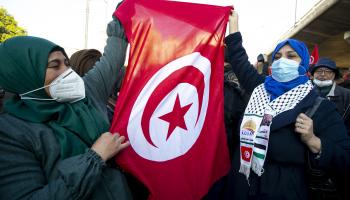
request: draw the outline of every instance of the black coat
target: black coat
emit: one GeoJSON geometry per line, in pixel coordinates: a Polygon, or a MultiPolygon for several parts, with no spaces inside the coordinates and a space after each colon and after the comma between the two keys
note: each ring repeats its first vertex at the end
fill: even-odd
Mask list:
{"type": "Polygon", "coordinates": [[[346,88],[336,85],[334,90],[334,94],[330,96],[328,96],[331,101],[335,103],[337,108],[339,112],[342,116],[344,115],[346,111],[350,114],[350,110],[347,110],[350,105],[350,90],[346,88]]]}
{"type": "Polygon", "coordinates": [[[239,126],[240,120],[244,112],[245,107],[247,102],[245,101],[243,93],[237,84],[231,81],[225,80],[224,83],[224,113],[225,127],[230,156],[232,159],[233,150],[234,146],[236,146],[239,144],[236,135],[233,134],[239,130],[239,126]]]}
{"type": "Polygon", "coordinates": [[[334,90],[334,94],[327,96],[331,101],[335,103],[336,106],[338,111],[344,120],[346,126],[348,131],[349,136],[350,134],[350,90],[346,88],[336,85],[334,90]]]}
{"type": "MultiPolygon", "coordinates": [[[[301,113],[312,107],[318,95],[314,89],[293,109],[289,110],[278,115],[272,121],[268,150],[264,166],[264,172],[260,178],[253,172],[250,173],[249,184],[244,175],[238,172],[240,164],[240,152],[238,147],[234,154],[225,195],[225,199],[274,199],[278,200],[287,199],[307,199],[308,194],[307,189],[306,172],[308,159],[306,158],[310,155],[310,161],[315,167],[329,171],[336,171],[344,174],[348,173],[350,166],[350,139],[346,133],[346,129],[340,115],[336,111],[334,104],[328,101],[323,101],[313,117],[314,127],[315,134],[321,139],[322,151],[321,157],[317,160],[311,152],[301,140],[298,134],[294,132],[296,118],[301,113]]],[[[255,87],[264,82],[264,77],[258,74],[249,62],[245,51],[242,45],[242,38],[240,33],[236,33],[228,36],[225,40],[229,50],[229,61],[232,66],[233,70],[242,86],[246,91],[251,92],[255,87]]]]}

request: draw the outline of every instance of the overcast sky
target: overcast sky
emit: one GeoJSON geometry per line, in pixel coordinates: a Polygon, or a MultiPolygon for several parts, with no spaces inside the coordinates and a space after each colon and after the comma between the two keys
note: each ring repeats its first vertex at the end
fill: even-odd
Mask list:
{"type": "MultiPolygon", "coordinates": [[[[19,25],[26,29],[30,35],[46,38],[64,47],[69,55],[85,46],[86,14],[87,12],[86,7],[88,1],[89,3],[88,38],[87,48],[94,48],[102,50],[105,43],[106,36],[105,34],[106,24],[111,20],[111,16],[119,0],[0,0],[0,6],[3,6],[19,23],[19,25]]],[[[256,58],[259,53],[268,51],[285,32],[294,25],[295,20],[297,20],[301,17],[316,4],[320,0],[180,0],[182,1],[211,4],[220,5],[234,5],[236,11],[238,12],[240,21],[239,26],[243,36],[244,44],[249,56],[251,62],[255,62],[256,58]]]]}

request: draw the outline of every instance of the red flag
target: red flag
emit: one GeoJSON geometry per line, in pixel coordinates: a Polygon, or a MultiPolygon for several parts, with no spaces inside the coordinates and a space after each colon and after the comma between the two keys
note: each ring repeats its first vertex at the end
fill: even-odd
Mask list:
{"type": "Polygon", "coordinates": [[[224,7],[169,1],[125,0],[115,13],[123,24],[130,46],[130,54],[126,73],[118,100],[112,125],[111,132],[118,132],[129,140],[132,145],[117,156],[117,163],[124,169],[134,175],[147,186],[150,192],[150,199],[200,199],[207,193],[211,185],[229,171],[229,159],[224,128],[223,109],[223,72],[224,68],[223,55],[223,40],[231,7],[224,7]]]}
{"type": "Polygon", "coordinates": [[[312,65],[316,64],[319,58],[318,47],[319,46],[315,45],[311,55],[310,56],[310,65],[312,65]]]}

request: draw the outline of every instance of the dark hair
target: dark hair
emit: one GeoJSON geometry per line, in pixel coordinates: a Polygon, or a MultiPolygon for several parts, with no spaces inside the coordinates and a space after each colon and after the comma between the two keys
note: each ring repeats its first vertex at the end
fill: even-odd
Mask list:
{"type": "Polygon", "coordinates": [[[257,57],[257,61],[260,62],[264,63],[265,61],[263,54],[259,54],[257,57]]]}
{"type": "Polygon", "coordinates": [[[69,59],[69,58],[66,53],[64,49],[63,48],[59,46],[55,46],[49,53],[51,53],[57,51],[61,51],[66,58],[69,59]]]}
{"type": "Polygon", "coordinates": [[[73,70],[77,72],[80,76],[84,76],[86,72],[87,72],[93,67],[96,62],[100,60],[100,58],[102,55],[99,50],[93,49],[84,49],[86,50],[81,50],[74,53],[70,58],[70,63],[73,70]]]}

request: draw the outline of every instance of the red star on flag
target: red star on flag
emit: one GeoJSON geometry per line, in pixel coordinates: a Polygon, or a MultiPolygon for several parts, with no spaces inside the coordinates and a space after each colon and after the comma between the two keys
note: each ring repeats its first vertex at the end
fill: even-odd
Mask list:
{"type": "Polygon", "coordinates": [[[184,116],[192,105],[192,103],[182,107],[180,103],[179,96],[177,95],[174,106],[172,111],[160,117],[159,118],[169,123],[169,126],[166,140],[167,139],[168,139],[173,132],[176,127],[183,128],[181,129],[187,130],[187,127],[184,120],[184,116]]]}

